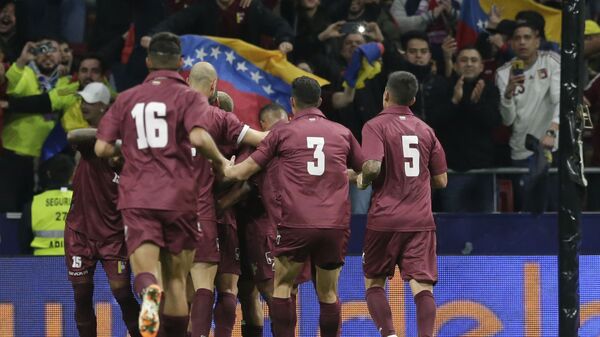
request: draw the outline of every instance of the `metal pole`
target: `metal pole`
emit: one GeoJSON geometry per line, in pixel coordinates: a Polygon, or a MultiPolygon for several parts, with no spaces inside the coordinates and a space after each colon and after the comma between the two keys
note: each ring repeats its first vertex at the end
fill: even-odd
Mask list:
{"type": "Polygon", "coordinates": [[[583,126],[577,110],[582,101],[582,89],[584,84],[583,69],[584,0],[563,0],[562,26],[561,67],[560,119],[559,142],[559,221],[558,225],[559,241],[558,263],[559,271],[559,337],[578,337],[580,308],[579,283],[580,218],[583,194],[586,183],[583,174],[583,164],[581,156],[581,134],[583,126]]]}

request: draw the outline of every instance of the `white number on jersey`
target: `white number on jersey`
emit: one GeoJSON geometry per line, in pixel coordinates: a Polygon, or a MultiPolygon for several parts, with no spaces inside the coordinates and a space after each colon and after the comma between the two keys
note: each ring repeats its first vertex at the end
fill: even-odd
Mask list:
{"type": "Polygon", "coordinates": [[[404,169],[406,177],[415,177],[419,176],[420,170],[420,155],[418,147],[411,147],[411,145],[418,145],[418,140],[417,136],[413,135],[403,135],[402,138],[402,145],[404,157],[410,161],[404,163],[404,169]]]}
{"type": "Polygon", "coordinates": [[[137,140],[138,149],[155,148],[162,148],[166,146],[168,141],[168,125],[165,118],[166,114],[166,105],[161,102],[151,102],[147,104],[141,103],[137,103],[131,112],[136,124],[137,140]]]}
{"type": "Polygon", "coordinates": [[[311,149],[314,148],[314,153],[313,155],[317,163],[308,161],[307,164],[307,170],[310,175],[319,176],[323,175],[325,168],[325,155],[323,149],[325,142],[323,137],[307,137],[307,148],[311,149]]]}
{"type": "Polygon", "coordinates": [[[81,268],[82,266],[82,260],[80,256],[73,256],[72,259],[72,268],[81,268]]]}

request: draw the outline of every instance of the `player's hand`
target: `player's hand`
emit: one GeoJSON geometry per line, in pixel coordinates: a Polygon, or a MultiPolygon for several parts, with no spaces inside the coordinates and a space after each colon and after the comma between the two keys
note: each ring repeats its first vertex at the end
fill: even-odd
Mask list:
{"type": "Polygon", "coordinates": [[[151,37],[149,36],[143,36],[140,41],[140,45],[145,48],[147,49],[148,48],[151,41],[151,37]]]}
{"type": "Polygon", "coordinates": [[[293,45],[289,42],[284,42],[280,43],[278,48],[284,55],[292,51],[293,49],[293,45]]]}
{"type": "Polygon", "coordinates": [[[368,184],[364,184],[363,180],[363,176],[362,172],[357,176],[356,181],[357,187],[362,190],[364,190],[369,186],[368,184]]]}
{"type": "Polygon", "coordinates": [[[476,103],[478,103],[480,99],[482,94],[485,87],[485,83],[481,78],[476,84],[473,90],[470,98],[471,102],[476,103]]]}
{"type": "Polygon", "coordinates": [[[230,160],[226,160],[222,163],[221,172],[223,172],[223,176],[226,178],[233,178],[232,173],[233,173],[232,170],[235,164],[236,155],[233,155],[230,160]]]}
{"type": "Polygon", "coordinates": [[[323,31],[317,36],[320,41],[324,41],[333,38],[337,38],[343,36],[341,32],[341,28],[346,21],[338,21],[336,22],[331,24],[323,31]]]}
{"type": "Polygon", "coordinates": [[[464,89],[463,91],[464,80],[464,76],[461,76],[455,85],[453,94],[452,99],[452,103],[456,105],[459,104],[463,97],[464,89]]]}

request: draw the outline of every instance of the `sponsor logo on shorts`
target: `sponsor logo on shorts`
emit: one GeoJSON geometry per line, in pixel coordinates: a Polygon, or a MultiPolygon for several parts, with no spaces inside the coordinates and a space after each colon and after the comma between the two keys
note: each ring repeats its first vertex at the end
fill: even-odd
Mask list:
{"type": "Polygon", "coordinates": [[[239,248],[235,248],[235,261],[240,261],[240,250],[239,248]]]}
{"type": "Polygon", "coordinates": [[[118,175],[115,171],[114,176],[112,182],[116,184],[119,184],[119,180],[120,178],[119,173],[118,175]]]}
{"type": "Polygon", "coordinates": [[[78,271],[74,272],[72,271],[68,271],[69,276],[75,277],[79,277],[87,275],[89,273],[88,270],[84,270],[82,271],[78,271]]]}

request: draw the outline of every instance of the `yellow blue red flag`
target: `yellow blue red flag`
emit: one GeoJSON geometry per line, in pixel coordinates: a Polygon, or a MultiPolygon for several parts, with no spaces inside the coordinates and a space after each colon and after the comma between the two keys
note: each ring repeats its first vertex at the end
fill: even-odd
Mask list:
{"type": "Polygon", "coordinates": [[[285,56],[277,50],[266,50],[238,39],[191,35],[181,35],[182,51],[184,64],[182,69],[185,75],[195,63],[202,61],[211,63],[215,68],[219,76],[218,89],[227,92],[235,101],[234,113],[244,122],[255,128],[259,128],[258,117],[258,112],[261,107],[272,102],[278,103],[285,107],[287,111],[291,111],[289,98],[291,94],[291,84],[294,79],[300,76],[309,76],[318,81],[321,86],[328,84],[329,82],[312,74],[305,72],[286,60],[285,56]]]}

